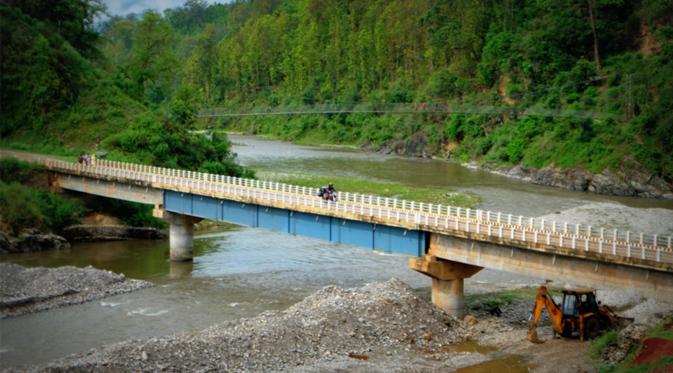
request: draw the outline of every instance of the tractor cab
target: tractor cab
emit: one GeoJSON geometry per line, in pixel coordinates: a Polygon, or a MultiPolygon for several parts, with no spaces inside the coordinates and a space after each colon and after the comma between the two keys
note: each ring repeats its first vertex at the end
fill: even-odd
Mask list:
{"type": "Polygon", "coordinates": [[[596,301],[595,292],[593,289],[581,288],[575,288],[571,289],[563,289],[563,300],[561,305],[563,316],[566,316],[576,318],[583,314],[590,312],[596,312],[598,309],[598,305],[596,301]]]}

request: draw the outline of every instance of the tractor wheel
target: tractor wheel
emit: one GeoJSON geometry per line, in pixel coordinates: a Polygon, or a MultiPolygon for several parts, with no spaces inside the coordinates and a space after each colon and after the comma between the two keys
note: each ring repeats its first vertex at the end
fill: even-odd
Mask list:
{"type": "Polygon", "coordinates": [[[584,331],[584,339],[587,340],[593,339],[597,337],[601,334],[601,328],[599,320],[595,316],[585,320],[584,331]]]}
{"type": "Polygon", "coordinates": [[[563,326],[562,332],[560,333],[562,337],[568,338],[572,337],[573,331],[572,323],[568,322],[566,322],[563,326]]]}

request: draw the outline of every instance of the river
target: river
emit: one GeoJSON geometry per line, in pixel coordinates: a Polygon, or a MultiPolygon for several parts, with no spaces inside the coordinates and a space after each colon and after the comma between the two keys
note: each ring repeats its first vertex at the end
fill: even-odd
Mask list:
{"type": "MultiPolygon", "coordinates": [[[[28,266],[56,267],[66,265],[83,266],[90,265],[156,283],[156,287],[87,303],[24,316],[0,320],[0,367],[45,363],[68,354],[123,340],[199,330],[219,322],[254,316],[264,311],[284,309],[320,288],[332,284],[349,287],[396,277],[416,288],[429,287],[430,279],[408,269],[406,256],[384,254],[345,245],[336,245],[318,240],[257,229],[233,226],[219,231],[195,236],[194,263],[169,263],[167,241],[135,241],[74,244],[72,249],[63,251],[1,256],[0,260],[28,266]]],[[[346,176],[398,182],[413,185],[432,186],[475,193],[483,199],[480,208],[533,216],[549,214],[588,204],[607,203],[629,206],[629,211],[647,213],[654,208],[669,214],[673,211],[673,201],[608,197],[532,185],[439,160],[410,159],[337,148],[322,148],[302,146],[234,134],[231,138],[242,163],[263,173],[274,172],[346,176]]],[[[535,284],[542,280],[489,270],[484,270],[466,281],[466,293],[485,291],[522,284],[535,284]]],[[[628,215],[608,217],[621,226],[630,224],[628,215]]]]}

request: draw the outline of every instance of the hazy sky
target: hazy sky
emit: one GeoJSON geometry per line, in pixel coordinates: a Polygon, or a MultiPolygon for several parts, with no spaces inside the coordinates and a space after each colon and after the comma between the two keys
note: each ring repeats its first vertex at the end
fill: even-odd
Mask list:
{"type": "MultiPolygon", "coordinates": [[[[151,9],[159,11],[160,13],[167,8],[172,8],[180,6],[184,4],[185,0],[103,0],[107,7],[108,12],[112,15],[118,15],[122,16],[131,13],[137,13],[139,14],[146,10],[151,9]]],[[[222,3],[227,2],[224,0],[205,0],[209,3],[222,3]]]]}

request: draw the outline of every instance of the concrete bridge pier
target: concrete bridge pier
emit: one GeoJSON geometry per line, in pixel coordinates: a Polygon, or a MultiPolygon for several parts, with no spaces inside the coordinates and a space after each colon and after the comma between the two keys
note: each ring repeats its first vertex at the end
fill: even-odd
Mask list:
{"type": "Polygon", "coordinates": [[[464,312],[464,279],[470,277],[482,269],[482,267],[441,259],[432,255],[425,255],[421,257],[410,258],[409,267],[432,278],[432,303],[455,317],[462,317],[464,312]]]}
{"type": "Polygon", "coordinates": [[[193,250],[193,225],[202,219],[185,215],[167,212],[164,211],[163,217],[169,224],[169,237],[170,257],[171,261],[181,262],[184,261],[191,261],[193,258],[192,248],[193,250]]]}

